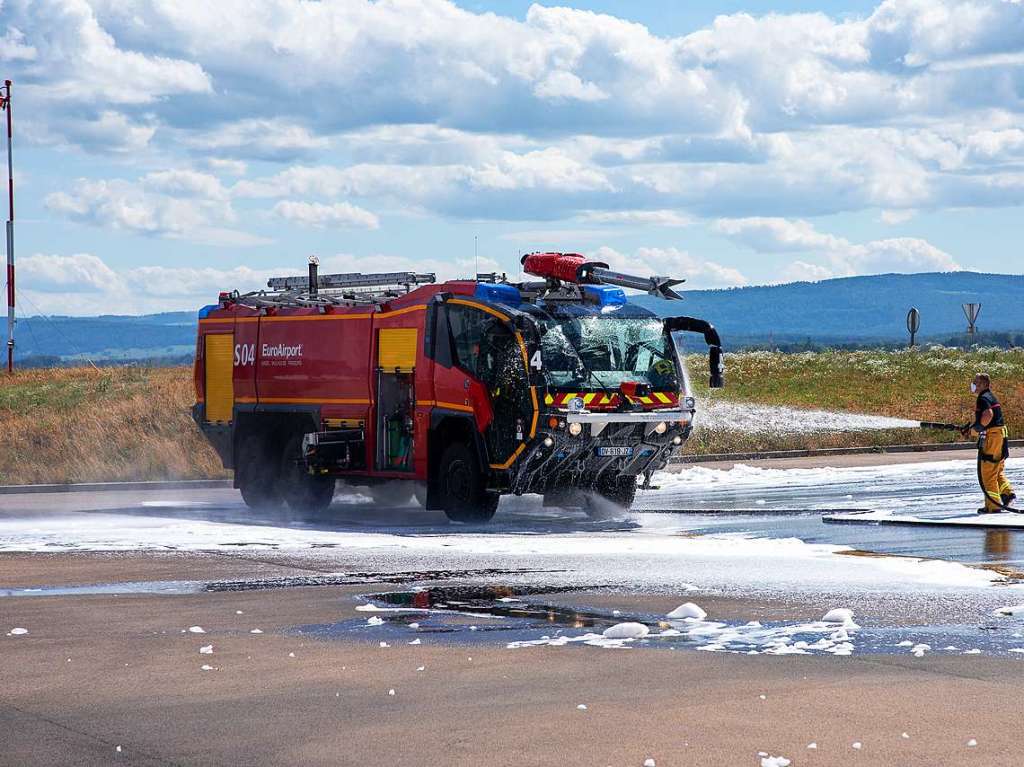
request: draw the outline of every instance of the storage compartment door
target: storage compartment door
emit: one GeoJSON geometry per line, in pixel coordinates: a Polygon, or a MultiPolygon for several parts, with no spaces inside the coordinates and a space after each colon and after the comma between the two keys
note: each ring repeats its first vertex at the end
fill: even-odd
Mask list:
{"type": "Polygon", "coordinates": [[[379,330],[378,343],[378,365],[380,369],[388,373],[403,372],[411,372],[415,366],[416,361],[418,332],[418,328],[383,328],[379,330]]]}
{"type": "Polygon", "coordinates": [[[233,380],[233,334],[207,334],[205,338],[204,356],[205,360],[205,417],[208,422],[231,422],[234,401],[233,380]]]}

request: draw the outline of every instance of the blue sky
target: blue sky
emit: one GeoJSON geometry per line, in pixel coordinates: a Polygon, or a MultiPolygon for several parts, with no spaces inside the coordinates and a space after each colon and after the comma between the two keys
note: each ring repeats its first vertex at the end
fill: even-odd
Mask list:
{"type": "Polygon", "coordinates": [[[562,7],[517,1],[451,3],[446,0],[146,2],[99,0],[0,0],[0,76],[14,79],[20,311],[73,314],[132,313],[195,308],[225,289],[254,289],[273,274],[302,272],[307,255],[317,254],[328,270],[433,269],[446,278],[472,272],[476,237],[480,269],[518,273],[518,253],[541,249],[579,251],[630,270],[685,277],[691,287],[722,287],[895,271],[1021,271],[1024,178],[1024,3],[1014,0],[888,0],[884,3],[740,0],[717,3],[605,0],[562,7]]]}

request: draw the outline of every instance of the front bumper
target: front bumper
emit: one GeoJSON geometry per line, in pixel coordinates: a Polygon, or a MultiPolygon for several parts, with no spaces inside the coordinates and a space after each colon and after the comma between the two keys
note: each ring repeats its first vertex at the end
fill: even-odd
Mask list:
{"type": "Polygon", "coordinates": [[[528,445],[510,477],[508,491],[516,494],[557,492],[568,488],[583,489],[594,487],[602,476],[639,476],[664,467],[673,452],[684,444],[692,428],[693,411],[684,410],[653,410],[655,411],[595,412],[586,411],[545,413],[542,422],[553,415],[566,424],[580,424],[582,429],[579,435],[570,434],[568,426],[543,429],[528,445]],[[627,453],[601,456],[600,452],[627,453]],[[658,432],[659,424],[664,424],[664,431],[658,432]]]}

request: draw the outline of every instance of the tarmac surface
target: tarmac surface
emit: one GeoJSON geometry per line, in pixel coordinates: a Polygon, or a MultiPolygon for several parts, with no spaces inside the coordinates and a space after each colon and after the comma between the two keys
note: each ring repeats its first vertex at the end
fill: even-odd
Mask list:
{"type": "MultiPolygon", "coordinates": [[[[325,526],[302,519],[259,520],[234,539],[227,534],[245,518],[229,491],[207,490],[190,505],[150,492],[143,499],[110,493],[0,497],[0,591],[21,596],[0,596],[0,764],[629,765],[758,765],[776,755],[796,765],[1009,765],[1024,759],[1020,712],[1024,655],[1019,622],[991,618],[992,606],[1024,602],[1015,579],[977,582],[979,570],[950,562],[912,588],[876,579],[873,567],[890,566],[890,560],[819,553],[803,560],[803,544],[784,551],[806,575],[848,565],[859,584],[849,592],[787,587],[792,573],[772,573],[773,546],[788,539],[790,516],[636,514],[638,521],[593,521],[526,508],[496,521],[499,535],[449,530],[432,516],[410,523],[411,512],[389,511],[371,524],[344,509],[325,526]],[[734,634],[799,626],[811,632],[828,607],[853,606],[860,629],[854,654],[782,654],[718,651],[701,639],[673,636],[658,616],[691,599],[734,634]],[[691,559],[668,558],[659,547],[716,539],[723,524],[751,551],[779,588],[712,588],[720,570],[705,549],[694,549],[695,571],[670,574],[691,559]],[[174,530],[181,549],[66,550],[52,531],[55,521],[84,531],[100,520],[116,529],[96,540],[133,543],[174,530]],[[509,647],[513,640],[573,636],[633,617],[664,634],[620,647],[546,644],[509,647]],[[895,640],[948,623],[974,632],[917,656],[895,640]],[[437,588],[442,609],[392,613],[380,595],[406,596],[437,588]],[[501,610],[519,598],[533,611],[527,619],[501,610]],[[363,548],[348,545],[390,529],[386,542],[363,548]],[[253,530],[293,543],[274,546],[252,540],[253,530]],[[13,550],[29,539],[42,544],[29,552],[13,550]],[[573,547],[612,546],[588,556],[573,547]],[[491,598],[473,601],[483,585],[491,598]]],[[[731,487],[711,500],[746,505],[764,492],[731,487]]],[[[800,526],[833,534],[812,514],[800,514],[800,526]]],[[[793,493],[767,499],[778,508],[793,500],[793,493]]],[[[916,578],[912,561],[893,581],[916,578]]],[[[954,551],[960,537],[945,536],[954,551]]]]}

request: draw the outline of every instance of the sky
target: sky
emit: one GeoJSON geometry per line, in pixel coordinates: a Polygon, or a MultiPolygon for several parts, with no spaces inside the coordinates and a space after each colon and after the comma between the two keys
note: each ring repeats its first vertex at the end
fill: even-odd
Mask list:
{"type": "Polygon", "coordinates": [[[970,270],[1013,274],[1024,270],[1024,0],[729,0],[718,2],[596,0],[567,7],[521,1],[367,0],[0,0],[0,77],[13,79],[19,314],[132,314],[198,308],[225,290],[257,290],[269,276],[304,273],[308,256],[318,255],[324,272],[434,270],[442,279],[495,270],[519,277],[519,254],[540,250],[579,252],[627,271],[685,278],[689,288],[719,288],[877,273],[970,270]]]}

